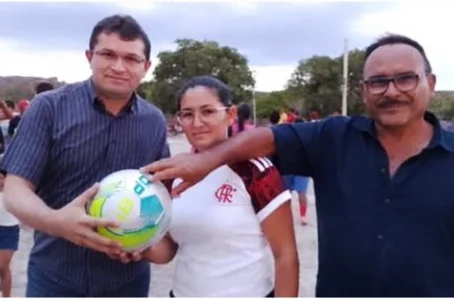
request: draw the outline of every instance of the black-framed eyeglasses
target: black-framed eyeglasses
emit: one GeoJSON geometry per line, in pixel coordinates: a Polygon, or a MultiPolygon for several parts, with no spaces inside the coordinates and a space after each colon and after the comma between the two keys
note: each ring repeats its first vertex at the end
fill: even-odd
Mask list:
{"type": "Polygon", "coordinates": [[[420,79],[420,75],[415,73],[406,73],[404,74],[400,74],[395,76],[387,77],[380,77],[382,76],[372,77],[363,81],[369,93],[373,95],[380,95],[385,93],[388,89],[391,82],[394,84],[395,88],[401,92],[409,92],[413,90],[418,86],[420,79]]]}
{"type": "Polygon", "coordinates": [[[205,107],[199,110],[182,110],[177,112],[176,115],[181,124],[186,125],[192,124],[194,121],[196,114],[198,114],[200,118],[201,121],[204,122],[208,123],[212,121],[216,118],[220,111],[225,111],[229,109],[230,107],[205,107]]]}
{"type": "Polygon", "coordinates": [[[138,56],[132,55],[121,56],[114,52],[110,51],[101,50],[99,51],[92,52],[103,60],[109,63],[113,63],[121,59],[126,65],[131,66],[136,66],[140,65],[145,62],[146,59],[138,56]]]}

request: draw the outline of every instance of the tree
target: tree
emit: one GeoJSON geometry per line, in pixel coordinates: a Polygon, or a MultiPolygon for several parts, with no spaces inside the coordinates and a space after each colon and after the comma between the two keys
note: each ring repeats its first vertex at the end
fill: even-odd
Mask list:
{"type": "Polygon", "coordinates": [[[257,118],[264,118],[268,119],[269,116],[273,110],[278,110],[281,108],[285,108],[289,107],[289,98],[286,91],[275,91],[268,93],[256,93],[255,97],[256,99],[256,112],[257,118]]]}
{"type": "Polygon", "coordinates": [[[178,48],[174,51],[165,51],[157,54],[160,61],[154,71],[154,81],[152,84],[149,95],[153,102],[161,108],[166,113],[173,113],[176,109],[176,94],[184,82],[195,76],[204,75],[212,75],[229,85],[233,94],[233,99],[235,103],[244,102],[249,102],[252,98],[252,93],[255,82],[249,68],[247,59],[235,49],[230,47],[221,47],[218,43],[211,41],[199,41],[188,39],[181,39],[176,41],[178,48]]]}
{"type": "MultiPolygon", "coordinates": [[[[301,60],[292,75],[287,85],[288,95],[292,97],[292,101],[300,104],[306,110],[318,109],[323,116],[330,115],[333,111],[341,109],[342,103],[343,65],[343,56],[333,58],[326,56],[314,56],[310,58],[301,60]]],[[[363,59],[364,52],[359,50],[353,50],[349,54],[348,97],[348,110],[349,114],[362,114],[364,109],[361,100],[360,83],[362,73],[363,59]]]]}
{"type": "Polygon", "coordinates": [[[146,99],[150,101],[150,99],[153,93],[153,88],[155,83],[153,80],[149,80],[151,81],[141,83],[137,89],[137,92],[146,99]]]}
{"type": "Polygon", "coordinates": [[[454,120],[454,92],[440,91],[435,93],[435,96],[431,100],[429,110],[434,113],[443,120],[452,121],[454,120]]]}

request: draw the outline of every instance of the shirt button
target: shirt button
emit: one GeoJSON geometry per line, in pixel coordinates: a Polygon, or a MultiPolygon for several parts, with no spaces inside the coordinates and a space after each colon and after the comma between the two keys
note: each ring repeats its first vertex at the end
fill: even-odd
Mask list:
{"type": "Polygon", "coordinates": [[[390,203],[390,199],[388,198],[386,198],[385,201],[385,203],[390,203]]]}
{"type": "Polygon", "coordinates": [[[377,239],[382,240],[384,239],[383,235],[379,234],[378,236],[377,234],[377,239]]]}
{"type": "Polygon", "coordinates": [[[382,168],[379,170],[383,173],[387,172],[386,171],[386,168],[382,168]]]}

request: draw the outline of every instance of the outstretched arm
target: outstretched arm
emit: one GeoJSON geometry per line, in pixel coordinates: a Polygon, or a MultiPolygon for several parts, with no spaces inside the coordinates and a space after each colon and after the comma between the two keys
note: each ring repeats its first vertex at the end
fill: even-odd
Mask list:
{"type": "Polygon", "coordinates": [[[257,128],[237,135],[227,140],[221,144],[207,151],[195,154],[185,154],[158,161],[141,168],[141,171],[145,173],[152,173],[151,181],[164,181],[175,178],[181,178],[185,181],[171,191],[174,196],[175,196],[202,179],[207,174],[219,166],[226,164],[231,164],[240,161],[259,156],[267,156],[273,153],[275,149],[273,133],[270,128],[257,128]]]}
{"type": "Polygon", "coordinates": [[[273,156],[279,169],[282,174],[288,174],[312,176],[313,170],[313,165],[319,165],[322,149],[330,143],[321,141],[331,137],[322,137],[322,131],[328,131],[337,126],[334,122],[328,129],[324,129],[324,121],[314,123],[303,123],[278,125],[271,128],[258,128],[246,131],[233,137],[210,149],[196,154],[189,154],[179,155],[152,163],[141,168],[141,172],[152,174],[151,181],[161,181],[176,178],[182,179],[181,183],[172,189],[172,194],[176,196],[201,180],[212,171],[222,165],[229,164],[262,156],[273,156]]]}

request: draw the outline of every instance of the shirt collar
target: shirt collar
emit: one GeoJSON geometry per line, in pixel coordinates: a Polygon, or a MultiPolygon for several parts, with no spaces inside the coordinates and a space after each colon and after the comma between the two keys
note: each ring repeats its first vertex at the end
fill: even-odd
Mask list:
{"type": "MultiPolygon", "coordinates": [[[[96,94],[96,90],[92,79],[91,77],[85,82],[85,86],[87,91],[88,92],[90,101],[95,105],[95,107],[99,108],[105,111],[104,105],[99,99],[96,94]]],[[[122,112],[137,113],[138,107],[137,100],[139,96],[138,96],[135,91],[131,96],[130,100],[126,106],[124,107],[122,112]]]]}
{"type": "MultiPolygon", "coordinates": [[[[430,142],[426,149],[432,149],[438,147],[440,147],[449,152],[454,152],[454,148],[447,140],[448,138],[446,130],[442,128],[439,120],[433,113],[426,111],[424,115],[424,118],[428,123],[432,125],[434,129],[434,133],[430,142]]],[[[352,125],[356,128],[364,132],[368,133],[376,139],[376,131],[374,123],[372,119],[363,117],[359,117],[353,119],[352,125]]]]}

